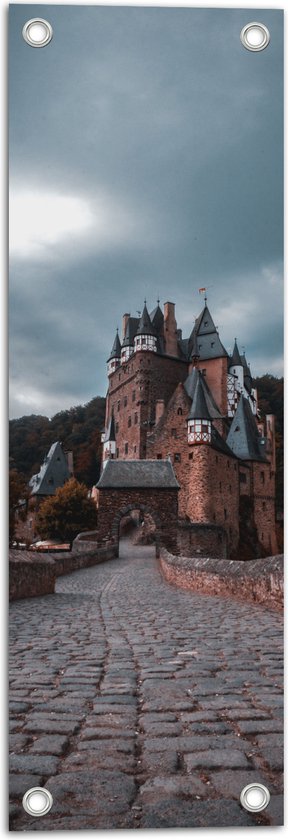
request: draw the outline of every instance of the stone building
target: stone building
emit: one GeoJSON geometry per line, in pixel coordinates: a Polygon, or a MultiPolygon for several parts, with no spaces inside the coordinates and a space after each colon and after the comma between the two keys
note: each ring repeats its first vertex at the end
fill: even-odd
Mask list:
{"type": "Polygon", "coordinates": [[[250,369],[244,354],[240,354],[236,339],[231,357],[222,344],[205,298],[205,304],[188,337],[184,339],[175,319],[175,305],[170,302],[165,303],[163,313],[159,305],[149,314],[146,303],[140,318],[123,315],[122,340],[117,332],[108,361],[108,388],[106,406],[106,424],[103,436],[103,460],[155,460],[170,459],[180,487],[178,497],[178,549],[214,556],[241,556],[241,550],[250,540],[252,554],[262,556],[277,552],[275,525],[275,425],[273,416],[260,417],[250,369]]]}

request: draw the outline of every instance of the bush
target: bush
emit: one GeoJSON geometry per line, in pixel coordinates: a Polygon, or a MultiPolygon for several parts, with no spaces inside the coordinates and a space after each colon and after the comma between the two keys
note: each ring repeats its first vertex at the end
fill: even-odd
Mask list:
{"type": "Polygon", "coordinates": [[[97,517],[96,508],[94,502],[87,498],[88,491],[86,486],[78,482],[75,478],[71,478],[63,487],[57,489],[55,495],[47,498],[41,505],[36,518],[36,529],[39,536],[45,539],[56,539],[62,542],[67,542],[72,543],[78,533],[84,530],[91,530],[96,528],[97,522],[97,517]]]}

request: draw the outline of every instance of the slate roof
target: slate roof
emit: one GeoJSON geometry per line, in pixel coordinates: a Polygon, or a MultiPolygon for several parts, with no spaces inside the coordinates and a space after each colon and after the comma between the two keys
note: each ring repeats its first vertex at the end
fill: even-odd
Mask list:
{"type": "Polygon", "coordinates": [[[115,489],[143,488],[150,489],[179,489],[179,485],[176,479],[174,471],[170,460],[116,460],[110,459],[105,462],[103,471],[96,488],[115,489]]]}
{"type": "Polygon", "coordinates": [[[164,320],[164,315],[158,303],[157,306],[150,314],[150,319],[157,332],[161,332],[163,328],[164,320]]]}
{"type": "Polygon", "coordinates": [[[189,340],[189,359],[195,349],[197,340],[197,345],[198,357],[202,360],[223,357],[227,357],[228,354],[220,340],[217,330],[207,305],[205,306],[198,318],[197,318],[189,340]]]}
{"type": "Polygon", "coordinates": [[[142,314],[137,331],[136,335],[149,335],[156,336],[156,330],[153,325],[150,318],[147,307],[145,303],[142,314]]]}
{"type": "Polygon", "coordinates": [[[210,412],[208,408],[204,390],[202,377],[198,374],[198,379],[196,385],[188,420],[195,419],[203,419],[212,420],[210,412]]]}
{"type": "Polygon", "coordinates": [[[235,340],[233,352],[231,359],[231,366],[243,366],[243,364],[239,351],[236,338],[235,339],[235,340]]]}
{"type": "Polygon", "coordinates": [[[115,424],[114,415],[112,411],[112,414],[109,420],[108,424],[107,431],[105,429],[105,435],[104,442],[112,441],[116,441],[115,424]]]}
{"type": "Polygon", "coordinates": [[[221,413],[218,408],[213,396],[209,388],[205,379],[197,369],[193,368],[184,383],[184,387],[188,396],[193,399],[197,382],[199,377],[201,377],[203,387],[205,395],[207,406],[210,413],[212,419],[219,419],[222,417],[221,413]]]}
{"type": "Polygon", "coordinates": [[[227,443],[237,457],[243,460],[247,460],[267,462],[265,455],[265,448],[261,442],[261,438],[258,431],[257,425],[248,400],[247,401],[242,394],[227,437],[227,443]]]}
{"type": "Polygon", "coordinates": [[[114,358],[121,358],[121,346],[119,337],[118,330],[117,330],[113,345],[111,351],[110,355],[107,361],[109,361],[108,362],[114,358]]]}
{"type": "Polygon", "coordinates": [[[232,451],[223,437],[219,433],[217,429],[212,425],[211,434],[211,444],[212,448],[221,453],[226,455],[230,457],[237,458],[236,454],[232,451]]]}
{"type": "Polygon", "coordinates": [[[38,474],[33,475],[29,482],[31,489],[31,495],[54,495],[57,488],[63,486],[66,481],[71,477],[68,466],[65,454],[62,449],[60,442],[54,442],[43,462],[38,474]]]}
{"type": "Polygon", "coordinates": [[[133,346],[135,337],[139,324],[139,318],[129,316],[127,322],[125,331],[125,335],[122,343],[122,347],[129,346],[133,346]]]}

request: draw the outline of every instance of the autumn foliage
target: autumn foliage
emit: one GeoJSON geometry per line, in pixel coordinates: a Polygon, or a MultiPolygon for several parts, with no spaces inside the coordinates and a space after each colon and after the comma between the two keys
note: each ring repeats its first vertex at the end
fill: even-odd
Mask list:
{"type": "Polygon", "coordinates": [[[61,542],[67,542],[71,543],[80,532],[86,530],[94,530],[97,525],[97,521],[96,508],[94,502],[87,498],[87,487],[83,484],[79,483],[75,478],[71,478],[63,487],[57,489],[54,495],[49,497],[41,504],[36,519],[36,528],[38,535],[44,539],[55,539],[61,542]]]}

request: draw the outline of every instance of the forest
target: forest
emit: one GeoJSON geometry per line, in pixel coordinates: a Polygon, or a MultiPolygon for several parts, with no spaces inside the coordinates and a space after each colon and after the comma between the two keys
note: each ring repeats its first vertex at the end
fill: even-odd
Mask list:
{"type": "MultiPolygon", "coordinates": [[[[27,482],[33,474],[39,471],[40,466],[52,443],[58,440],[62,443],[64,450],[72,450],[74,458],[74,474],[78,481],[85,483],[90,488],[96,483],[100,475],[101,455],[101,434],[105,421],[105,398],[97,396],[85,405],[81,405],[59,412],[50,420],[46,416],[36,415],[25,416],[10,421],[10,467],[17,470],[27,482]]],[[[283,510],[283,378],[278,378],[269,374],[254,379],[253,384],[257,389],[260,411],[264,414],[271,413],[276,415],[276,447],[277,467],[276,490],[276,508],[279,513],[283,510]]]]}

